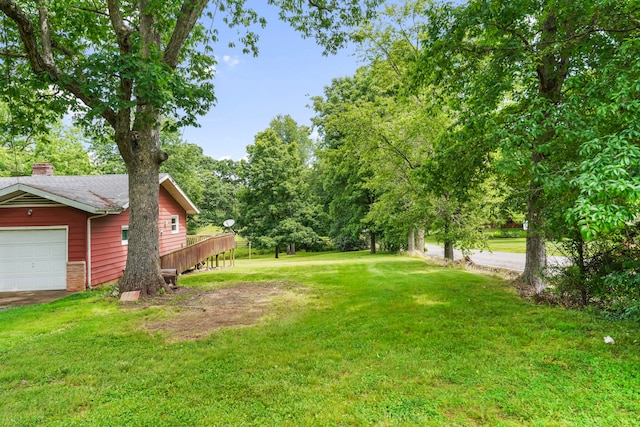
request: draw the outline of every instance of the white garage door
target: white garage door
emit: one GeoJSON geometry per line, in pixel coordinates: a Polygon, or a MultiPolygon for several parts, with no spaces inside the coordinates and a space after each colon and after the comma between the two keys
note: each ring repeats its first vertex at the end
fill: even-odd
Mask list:
{"type": "Polygon", "coordinates": [[[66,288],[67,234],[66,229],[20,229],[18,230],[0,230],[0,291],[62,290],[66,288]]]}

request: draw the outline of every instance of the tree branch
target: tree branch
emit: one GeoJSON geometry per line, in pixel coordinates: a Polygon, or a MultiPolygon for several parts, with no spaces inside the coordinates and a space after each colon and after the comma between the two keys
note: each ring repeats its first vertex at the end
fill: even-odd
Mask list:
{"type": "Polygon", "coordinates": [[[57,68],[53,59],[51,38],[46,13],[46,8],[41,4],[39,10],[40,25],[43,30],[42,39],[46,46],[42,46],[46,59],[40,54],[38,42],[33,25],[27,13],[10,0],[0,0],[0,10],[15,23],[18,29],[25,52],[29,64],[36,75],[48,74],[50,81],[61,86],[90,108],[95,109],[100,109],[102,117],[113,127],[116,123],[116,116],[112,109],[105,106],[102,100],[83,91],[80,85],[73,79],[63,77],[57,68]]]}
{"type": "Polygon", "coordinates": [[[13,58],[27,58],[27,56],[25,53],[21,53],[13,52],[6,50],[0,50],[0,57],[13,58]]]}
{"type": "Polygon", "coordinates": [[[107,0],[110,20],[115,31],[121,53],[126,54],[131,53],[132,46],[130,38],[132,31],[124,22],[120,9],[120,5],[119,0],[107,0]]]}
{"type": "Polygon", "coordinates": [[[165,49],[163,56],[163,62],[173,69],[177,67],[180,52],[188,36],[191,32],[197,21],[208,3],[208,0],[185,0],[181,7],[180,14],[177,19],[175,27],[170,39],[165,49]]]}
{"type": "Polygon", "coordinates": [[[38,0],[38,6],[40,30],[42,49],[42,58],[47,69],[58,77],[60,73],[56,66],[53,57],[53,50],[51,40],[51,33],[49,23],[48,11],[42,0],[38,0]]]}
{"type": "Polygon", "coordinates": [[[407,165],[410,169],[415,169],[416,167],[408,157],[408,156],[396,147],[385,135],[380,132],[377,132],[378,135],[384,143],[388,146],[390,150],[400,157],[407,165]]]}
{"type": "Polygon", "coordinates": [[[64,46],[59,43],[54,39],[51,44],[53,49],[59,50],[61,52],[71,60],[72,62],[77,63],[77,59],[76,57],[71,50],[64,46]]]}
{"type": "Polygon", "coordinates": [[[0,10],[9,18],[17,24],[21,39],[25,49],[25,53],[31,67],[36,74],[44,73],[45,65],[39,51],[34,29],[28,16],[26,13],[10,0],[0,0],[0,10]]]}

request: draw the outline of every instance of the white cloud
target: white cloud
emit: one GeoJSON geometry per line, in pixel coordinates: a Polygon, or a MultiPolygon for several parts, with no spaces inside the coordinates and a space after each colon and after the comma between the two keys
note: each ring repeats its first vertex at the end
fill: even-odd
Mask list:
{"type": "Polygon", "coordinates": [[[239,59],[236,57],[232,57],[228,55],[224,55],[223,57],[223,61],[230,67],[234,67],[235,66],[239,63],[239,59]]]}

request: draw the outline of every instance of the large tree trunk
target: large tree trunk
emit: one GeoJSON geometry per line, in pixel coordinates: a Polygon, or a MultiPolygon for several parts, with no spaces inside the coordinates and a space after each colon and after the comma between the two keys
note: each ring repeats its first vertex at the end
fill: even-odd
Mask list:
{"type": "MultiPolygon", "coordinates": [[[[125,108],[117,112],[118,117],[114,124],[116,142],[127,167],[129,178],[129,238],[126,268],[119,285],[121,291],[140,290],[142,296],[153,296],[162,288],[170,290],[165,284],[160,267],[158,218],[159,214],[159,168],[161,163],[167,159],[166,153],[161,150],[160,141],[161,118],[157,106],[136,92],[137,105],[133,125],[130,130],[131,109],[125,108]]],[[[156,24],[156,19],[148,5],[148,0],[141,0],[139,4],[140,17],[139,28],[141,39],[141,52],[143,57],[149,57],[155,52],[160,50],[161,40],[156,24]]],[[[121,96],[130,101],[133,88],[131,82],[123,78],[120,85],[121,96]]],[[[121,39],[120,45],[121,49],[125,48],[121,39]]]]}
{"type": "Polygon", "coordinates": [[[412,228],[409,233],[408,238],[408,243],[407,250],[410,255],[413,255],[415,251],[415,230],[416,229],[412,228]]]}
{"type": "Polygon", "coordinates": [[[142,296],[148,296],[155,295],[165,284],[160,268],[158,221],[159,211],[159,179],[160,153],[158,148],[159,131],[150,123],[138,133],[133,133],[133,155],[127,163],[129,182],[129,235],[127,259],[125,272],[119,283],[120,292],[136,290],[140,290],[142,296]]]}
{"type": "Polygon", "coordinates": [[[532,153],[532,169],[533,173],[529,186],[529,199],[527,203],[527,218],[528,224],[526,246],[526,256],[525,269],[522,276],[525,283],[533,287],[536,293],[542,292],[545,286],[542,280],[542,275],[546,266],[546,250],[543,231],[542,204],[543,190],[536,181],[535,173],[540,163],[544,161],[544,156],[539,152],[540,147],[547,145],[555,138],[555,130],[549,122],[552,109],[557,108],[561,100],[562,92],[562,87],[568,72],[569,58],[567,52],[555,52],[549,47],[557,41],[557,26],[555,14],[551,9],[542,25],[541,40],[544,47],[536,71],[539,85],[538,90],[539,97],[548,102],[545,106],[548,110],[542,115],[540,125],[544,130],[536,139],[532,153]]]}
{"type": "Polygon", "coordinates": [[[278,259],[279,257],[279,247],[280,246],[276,245],[275,250],[275,258],[278,259]]]}
{"type": "Polygon", "coordinates": [[[525,268],[522,276],[525,283],[533,287],[536,293],[542,292],[545,286],[542,279],[542,275],[546,266],[546,249],[544,237],[541,228],[541,221],[539,203],[539,199],[541,190],[535,188],[535,184],[531,182],[531,193],[528,202],[527,221],[526,252],[525,268]]]}
{"type": "Polygon", "coordinates": [[[444,255],[445,259],[452,261],[454,261],[454,251],[453,242],[449,241],[445,241],[447,242],[444,242],[444,255]]]}

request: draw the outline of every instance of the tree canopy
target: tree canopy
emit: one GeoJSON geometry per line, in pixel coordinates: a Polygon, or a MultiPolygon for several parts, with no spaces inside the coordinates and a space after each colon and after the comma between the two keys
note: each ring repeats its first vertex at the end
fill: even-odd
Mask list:
{"type": "MultiPolygon", "coordinates": [[[[32,5],[12,0],[0,0],[0,10],[3,16],[2,37],[4,48],[0,53],[3,69],[0,95],[5,102],[19,96],[26,101],[24,111],[37,110],[60,115],[72,110],[86,126],[96,123],[109,126],[129,176],[130,216],[127,266],[119,287],[124,291],[138,289],[145,295],[155,294],[164,285],[159,266],[158,231],[158,176],[160,164],[168,158],[160,143],[161,117],[176,117],[176,125],[197,124],[197,117],[207,111],[215,102],[212,70],[215,63],[212,44],[217,38],[218,23],[213,16],[221,13],[223,25],[247,30],[239,35],[244,51],[257,53],[257,35],[248,28],[252,24],[265,24],[264,20],[242,0],[226,0],[214,3],[204,0],[141,0],[137,1],[109,0],[105,2],[57,0],[39,1],[32,5]],[[46,102],[26,102],[43,97],[46,102]]],[[[344,29],[372,16],[375,1],[333,0],[319,4],[282,0],[269,2],[280,8],[281,18],[309,37],[315,37],[330,53],[346,42],[347,34],[344,29]]],[[[28,124],[28,114],[17,114],[12,118],[13,128],[28,124]]]]}

